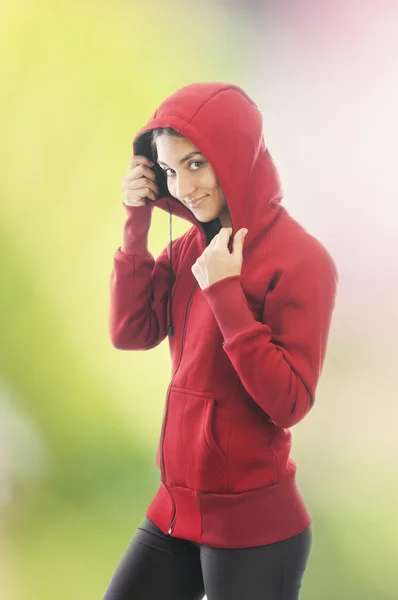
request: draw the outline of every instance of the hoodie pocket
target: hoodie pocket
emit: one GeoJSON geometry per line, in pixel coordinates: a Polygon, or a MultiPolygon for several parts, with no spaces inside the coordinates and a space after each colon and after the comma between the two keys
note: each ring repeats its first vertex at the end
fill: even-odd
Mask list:
{"type": "Polygon", "coordinates": [[[192,392],[180,388],[172,387],[170,393],[163,449],[164,453],[167,481],[173,484],[191,488],[199,491],[226,492],[228,487],[227,476],[227,458],[231,419],[231,414],[229,410],[220,406],[216,399],[209,394],[192,392]]]}

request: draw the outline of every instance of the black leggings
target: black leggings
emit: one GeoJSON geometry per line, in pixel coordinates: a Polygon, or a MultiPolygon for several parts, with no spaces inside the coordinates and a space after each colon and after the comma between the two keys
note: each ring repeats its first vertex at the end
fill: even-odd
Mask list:
{"type": "Polygon", "coordinates": [[[289,539],[259,547],[236,549],[215,548],[166,535],[151,521],[146,516],[135,534],[111,581],[103,600],[200,600],[206,595],[208,600],[298,600],[299,595],[312,544],[312,526],[289,539]]]}

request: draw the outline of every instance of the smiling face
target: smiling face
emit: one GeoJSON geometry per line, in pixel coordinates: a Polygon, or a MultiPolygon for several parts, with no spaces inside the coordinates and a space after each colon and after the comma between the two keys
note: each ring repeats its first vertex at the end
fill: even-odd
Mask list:
{"type": "Polygon", "coordinates": [[[162,134],[156,138],[157,161],[161,168],[165,171],[168,189],[171,195],[187,206],[198,220],[202,222],[208,222],[219,217],[222,227],[230,227],[232,224],[227,204],[222,190],[217,180],[214,172],[209,162],[189,140],[183,137],[162,134]]]}

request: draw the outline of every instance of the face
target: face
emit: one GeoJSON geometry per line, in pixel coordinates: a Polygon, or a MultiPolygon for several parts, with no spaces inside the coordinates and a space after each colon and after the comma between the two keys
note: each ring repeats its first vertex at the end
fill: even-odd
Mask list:
{"type": "Polygon", "coordinates": [[[202,222],[207,222],[219,217],[223,227],[231,226],[230,216],[225,197],[210,164],[194,145],[187,138],[166,135],[162,135],[156,139],[156,145],[159,165],[165,171],[169,193],[183,204],[188,207],[197,219],[202,222]],[[197,204],[195,202],[200,199],[202,200],[197,204]]]}

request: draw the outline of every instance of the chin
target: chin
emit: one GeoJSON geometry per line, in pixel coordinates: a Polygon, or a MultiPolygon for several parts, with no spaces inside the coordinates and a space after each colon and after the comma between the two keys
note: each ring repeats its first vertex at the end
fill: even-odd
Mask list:
{"type": "Polygon", "coordinates": [[[201,217],[197,216],[198,221],[203,223],[207,223],[219,217],[218,216],[216,213],[216,215],[202,216],[203,215],[199,216],[201,217]]]}
{"type": "Polygon", "coordinates": [[[207,223],[219,217],[219,213],[213,210],[204,210],[202,211],[198,209],[197,211],[193,210],[191,211],[200,222],[207,223]]]}

